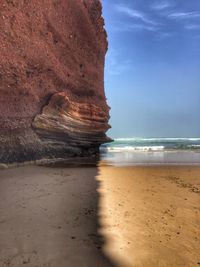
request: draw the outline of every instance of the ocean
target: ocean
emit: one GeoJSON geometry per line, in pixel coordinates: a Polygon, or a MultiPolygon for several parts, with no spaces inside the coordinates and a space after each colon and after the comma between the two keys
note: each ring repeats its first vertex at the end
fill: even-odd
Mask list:
{"type": "Polygon", "coordinates": [[[114,140],[114,142],[105,145],[101,147],[101,151],[102,159],[114,165],[144,165],[166,164],[175,165],[184,164],[200,165],[200,138],[120,138],[114,140]]]}

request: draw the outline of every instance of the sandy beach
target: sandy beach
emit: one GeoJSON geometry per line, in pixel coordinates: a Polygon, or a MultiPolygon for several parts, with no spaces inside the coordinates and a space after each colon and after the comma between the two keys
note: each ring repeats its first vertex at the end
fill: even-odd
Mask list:
{"type": "Polygon", "coordinates": [[[99,184],[96,179],[98,172],[97,168],[51,168],[32,166],[27,166],[14,169],[0,170],[0,267],[20,267],[24,266],[31,267],[90,267],[88,266],[106,267],[114,266],[109,259],[105,257],[102,251],[103,239],[98,233],[99,224],[98,215],[98,207],[99,195],[97,191],[99,184]]]}
{"type": "Polygon", "coordinates": [[[116,167],[100,164],[100,167],[60,168],[55,168],[35,166],[29,166],[4,170],[0,170],[0,267],[19,267],[23,266],[32,267],[109,267],[113,266],[126,267],[144,266],[148,267],[180,266],[191,267],[200,265],[200,258],[199,254],[200,246],[200,167],[195,166],[159,167],[116,167]]]}
{"type": "Polygon", "coordinates": [[[103,251],[116,263],[116,266],[125,267],[156,267],[178,267],[176,266],[194,267],[200,265],[200,168],[192,166],[185,167],[181,166],[172,167],[168,166],[156,167],[114,167],[110,166],[100,168],[100,174],[97,179],[101,182],[100,193],[100,205],[102,233],[107,241],[103,251]]]}

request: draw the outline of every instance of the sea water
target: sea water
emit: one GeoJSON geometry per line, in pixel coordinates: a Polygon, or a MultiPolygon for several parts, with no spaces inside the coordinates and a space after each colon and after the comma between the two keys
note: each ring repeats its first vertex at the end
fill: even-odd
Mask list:
{"type": "Polygon", "coordinates": [[[200,165],[200,138],[120,138],[114,140],[114,142],[108,144],[101,147],[101,151],[102,159],[114,165],[146,165],[167,164],[174,165],[185,164],[200,165]]]}

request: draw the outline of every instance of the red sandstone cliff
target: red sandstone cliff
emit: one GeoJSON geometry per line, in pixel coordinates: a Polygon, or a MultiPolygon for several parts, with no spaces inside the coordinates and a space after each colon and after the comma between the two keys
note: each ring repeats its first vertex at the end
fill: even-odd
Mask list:
{"type": "Polygon", "coordinates": [[[101,4],[99,0],[34,0],[30,1],[24,0],[2,0],[0,7],[0,162],[11,162],[31,160],[42,158],[49,158],[90,155],[97,152],[100,144],[109,141],[105,134],[108,129],[109,110],[105,100],[104,87],[104,60],[107,47],[106,34],[104,28],[104,22],[101,16],[101,4]]]}

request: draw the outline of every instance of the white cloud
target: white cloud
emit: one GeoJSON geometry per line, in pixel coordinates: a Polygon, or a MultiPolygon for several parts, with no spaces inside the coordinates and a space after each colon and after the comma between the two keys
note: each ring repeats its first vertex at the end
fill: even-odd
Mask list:
{"type": "Polygon", "coordinates": [[[191,19],[200,17],[200,13],[195,11],[191,12],[175,12],[168,15],[169,18],[178,20],[187,19],[191,19]]]}
{"type": "Polygon", "coordinates": [[[115,9],[119,12],[125,14],[130,17],[141,21],[144,23],[152,25],[157,25],[157,22],[154,21],[150,19],[143,13],[137,10],[131,8],[127,6],[120,4],[119,5],[115,5],[115,9]]]}

